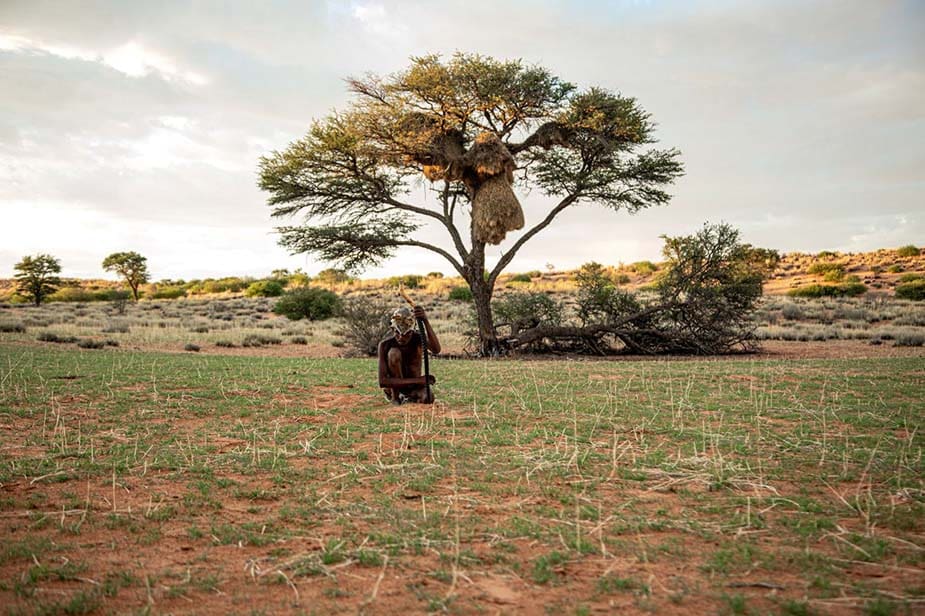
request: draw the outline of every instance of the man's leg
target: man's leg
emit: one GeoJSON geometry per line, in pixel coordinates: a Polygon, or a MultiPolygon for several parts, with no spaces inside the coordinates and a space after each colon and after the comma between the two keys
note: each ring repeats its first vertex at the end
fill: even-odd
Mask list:
{"type": "MultiPolygon", "coordinates": [[[[392,378],[404,378],[402,367],[402,358],[401,351],[395,347],[389,350],[387,357],[387,368],[388,376],[392,378]]],[[[384,388],[385,396],[395,405],[401,404],[400,394],[398,388],[384,388]]]]}

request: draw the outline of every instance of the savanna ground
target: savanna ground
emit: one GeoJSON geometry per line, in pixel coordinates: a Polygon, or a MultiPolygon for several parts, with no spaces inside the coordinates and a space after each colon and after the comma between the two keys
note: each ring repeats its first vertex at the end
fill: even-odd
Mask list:
{"type": "MultiPolygon", "coordinates": [[[[437,405],[389,407],[376,386],[372,359],[343,359],[342,321],[291,322],[271,314],[274,300],[228,297],[119,303],[55,303],[40,307],[0,305],[0,602],[7,613],[470,613],[909,614],[923,611],[925,591],[925,491],[922,453],[925,380],[925,305],[884,296],[809,301],[768,296],[754,317],[766,351],[758,355],[703,360],[435,360],[437,405]]],[[[418,290],[448,351],[461,354],[465,343],[467,305],[418,290]]],[[[395,301],[394,291],[372,288],[363,292],[395,301]]],[[[568,290],[541,289],[568,303],[568,290]]]]}

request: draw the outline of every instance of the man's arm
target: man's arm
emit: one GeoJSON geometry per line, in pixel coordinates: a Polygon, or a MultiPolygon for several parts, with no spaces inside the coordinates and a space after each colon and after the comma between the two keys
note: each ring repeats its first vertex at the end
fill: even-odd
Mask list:
{"type": "MultiPolygon", "coordinates": [[[[388,373],[388,348],[384,341],[378,345],[378,368],[379,384],[380,388],[395,388],[409,386],[422,386],[426,384],[427,380],[424,376],[405,378],[390,377],[388,373]]],[[[434,384],[435,380],[432,375],[430,378],[430,384],[434,384]]]]}
{"type": "Polygon", "coordinates": [[[421,319],[424,324],[427,337],[427,342],[428,350],[434,354],[439,354],[441,351],[441,346],[438,338],[432,328],[427,317],[424,308],[420,306],[416,306],[414,309],[414,315],[416,319],[421,319]]]}

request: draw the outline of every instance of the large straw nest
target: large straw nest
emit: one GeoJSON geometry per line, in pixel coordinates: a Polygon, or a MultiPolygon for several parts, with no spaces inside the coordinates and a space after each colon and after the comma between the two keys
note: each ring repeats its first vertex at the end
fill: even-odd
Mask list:
{"type": "Polygon", "coordinates": [[[524,224],[524,214],[519,202],[511,186],[504,174],[498,174],[490,177],[478,186],[472,200],[472,218],[474,237],[479,240],[491,244],[500,244],[508,232],[522,228],[524,224]]]}
{"type": "Polygon", "coordinates": [[[477,174],[479,181],[484,181],[489,178],[504,173],[507,177],[509,182],[513,183],[513,172],[515,165],[513,157],[497,135],[492,132],[483,132],[477,135],[465,156],[465,164],[477,174]]]}

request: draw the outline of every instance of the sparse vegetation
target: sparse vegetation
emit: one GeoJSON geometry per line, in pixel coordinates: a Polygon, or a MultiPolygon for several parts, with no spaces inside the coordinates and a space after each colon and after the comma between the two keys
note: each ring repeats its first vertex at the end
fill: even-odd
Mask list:
{"type": "Polygon", "coordinates": [[[920,255],[922,251],[917,246],[909,244],[901,247],[897,249],[897,256],[904,258],[912,257],[916,257],[920,255]]]}

